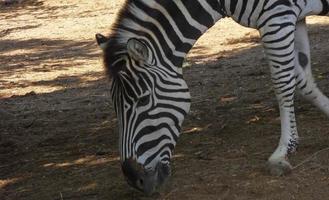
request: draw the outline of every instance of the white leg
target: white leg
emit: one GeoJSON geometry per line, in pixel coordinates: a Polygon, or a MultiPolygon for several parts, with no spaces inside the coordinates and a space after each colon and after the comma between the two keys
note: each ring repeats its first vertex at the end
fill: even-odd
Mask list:
{"type": "Polygon", "coordinates": [[[269,170],[272,175],[280,176],[286,174],[287,174],[291,171],[292,167],[289,162],[288,159],[288,155],[295,151],[297,147],[298,143],[298,135],[297,131],[295,118],[294,109],[293,107],[288,108],[283,106],[280,106],[281,129],[281,136],[280,141],[278,146],[274,152],[270,157],[268,160],[268,166],[269,170]]]}
{"type": "Polygon", "coordinates": [[[329,117],[329,100],[319,89],[316,85],[313,78],[311,69],[311,65],[310,48],[306,24],[304,20],[297,23],[295,37],[296,35],[295,41],[295,45],[296,53],[298,57],[296,65],[296,71],[297,87],[300,94],[307,100],[317,107],[329,117]]]}
{"type": "Polygon", "coordinates": [[[285,23],[294,21],[296,19],[288,19],[288,17],[279,17],[272,25],[264,27],[259,30],[262,38],[262,40],[271,70],[271,76],[280,110],[281,126],[281,138],[278,147],[270,157],[268,161],[268,166],[271,174],[276,175],[282,175],[291,171],[292,168],[288,160],[288,154],[294,152],[298,143],[298,138],[294,108],[294,96],[296,84],[295,73],[295,63],[296,61],[294,45],[294,33],[295,27],[292,23],[285,23]]]}

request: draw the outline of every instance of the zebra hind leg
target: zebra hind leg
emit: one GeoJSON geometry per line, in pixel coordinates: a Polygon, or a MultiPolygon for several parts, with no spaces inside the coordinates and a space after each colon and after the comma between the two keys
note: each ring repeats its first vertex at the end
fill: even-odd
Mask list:
{"type": "Polygon", "coordinates": [[[301,96],[310,102],[317,107],[329,117],[329,100],[319,89],[316,85],[313,78],[311,69],[311,65],[310,48],[306,25],[305,20],[298,22],[296,27],[295,40],[295,48],[298,59],[296,65],[296,79],[298,91],[301,96]]]}
{"type": "Polygon", "coordinates": [[[272,175],[280,176],[288,173],[293,169],[288,160],[288,155],[293,152],[294,152],[298,144],[298,138],[297,127],[295,118],[294,103],[294,97],[296,85],[295,70],[295,60],[294,37],[295,25],[293,22],[297,19],[283,16],[276,19],[272,19],[273,25],[265,26],[259,29],[263,44],[269,63],[271,71],[271,76],[279,106],[281,123],[281,134],[280,141],[276,149],[268,160],[267,167],[272,175]]]}

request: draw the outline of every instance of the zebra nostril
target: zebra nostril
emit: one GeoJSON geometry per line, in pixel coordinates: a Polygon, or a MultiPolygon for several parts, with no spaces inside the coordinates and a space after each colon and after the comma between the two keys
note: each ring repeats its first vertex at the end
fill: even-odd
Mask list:
{"type": "Polygon", "coordinates": [[[137,182],[137,186],[141,188],[143,188],[144,180],[143,179],[139,179],[137,182]]]}
{"type": "Polygon", "coordinates": [[[140,171],[139,173],[138,168],[136,162],[130,159],[126,160],[122,163],[122,169],[123,173],[128,181],[131,183],[135,183],[134,184],[138,182],[140,178],[140,171]]]}

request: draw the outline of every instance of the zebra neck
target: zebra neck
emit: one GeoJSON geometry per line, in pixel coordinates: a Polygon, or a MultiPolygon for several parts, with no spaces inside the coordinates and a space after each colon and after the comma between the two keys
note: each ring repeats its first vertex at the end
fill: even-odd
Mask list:
{"type": "MultiPolygon", "coordinates": [[[[187,1],[178,0],[172,1],[160,1],[141,0],[137,1],[128,1],[120,13],[115,26],[113,28],[114,34],[110,37],[115,39],[110,46],[120,47],[119,54],[125,50],[125,45],[130,38],[137,38],[144,41],[153,53],[158,67],[163,67],[171,71],[180,73],[183,62],[187,54],[200,36],[218,21],[223,15],[218,1],[205,0],[187,1]]],[[[112,47],[107,53],[107,57],[117,57],[113,60],[106,64],[110,65],[116,64],[118,57],[112,55],[114,51],[112,47]]]]}

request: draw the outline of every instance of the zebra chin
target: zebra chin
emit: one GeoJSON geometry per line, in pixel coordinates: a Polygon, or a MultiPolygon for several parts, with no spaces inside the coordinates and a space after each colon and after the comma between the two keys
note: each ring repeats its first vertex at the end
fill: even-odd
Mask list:
{"type": "Polygon", "coordinates": [[[131,159],[127,160],[125,160],[122,164],[122,170],[128,184],[134,188],[142,192],[147,195],[151,195],[157,191],[168,179],[170,177],[171,173],[170,165],[168,164],[164,164],[160,162],[156,165],[155,169],[151,171],[147,170],[146,170],[142,167],[135,161],[131,159]]]}

